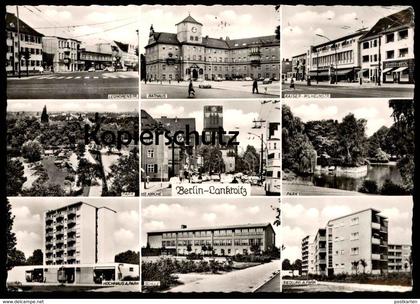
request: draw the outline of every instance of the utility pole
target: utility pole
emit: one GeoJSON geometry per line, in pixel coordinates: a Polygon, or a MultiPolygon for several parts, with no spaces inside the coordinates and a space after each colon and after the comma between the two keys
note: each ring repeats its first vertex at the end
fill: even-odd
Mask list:
{"type": "Polygon", "coordinates": [[[20,39],[20,33],[19,10],[17,5],[16,4],[17,20],[17,28],[18,46],[18,77],[21,78],[21,56],[20,39]]]}
{"type": "Polygon", "coordinates": [[[378,78],[378,86],[381,86],[381,33],[379,33],[378,42],[378,78]]]}
{"type": "MultiPolygon", "coordinates": [[[[262,183],[263,171],[263,162],[264,148],[263,146],[264,142],[263,138],[264,134],[263,133],[260,135],[254,134],[250,132],[248,132],[248,134],[256,136],[260,139],[260,176],[260,180],[262,183]]],[[[266,122],[266,120],[253,120],[254,124],[253,129],[257,129],[261,128],[261,124],[266,122]],[[260,124],[259,126],[257,125],[260,124]]]]}

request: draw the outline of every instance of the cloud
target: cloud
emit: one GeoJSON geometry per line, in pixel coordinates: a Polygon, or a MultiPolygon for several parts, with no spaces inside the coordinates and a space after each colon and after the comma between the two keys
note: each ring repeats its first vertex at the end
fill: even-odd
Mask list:
{"type": "Polygon", "coordinates": [[[142,210],[142,214],[143,218],[163,219],[170,218],[182,218],[186,216],[194,216],[195,212],[186,207],[179,204],[168,204],[162,203],[158,205],[150,205],[142,210]]]}
{"type": "Polygon", "coordinates": [[[232,213],[237,209],[236,205],[231,204],[227,203],[222,203],[224,204],[218,204],[211,207],[211,211],[212,209],[213,211],[227,214],[232,213]]]}
{"type": "Polygon", "coordinates": [[[166,227],[163,221],[160,221],[152,220],[150,221],[145,223],[144,225],[144,229],[146,232],[151,231],[159,230],[163,229],[167,228],[166,227]]]}
{"type": "Polygon", "coordinates": [[[202,215],[202,219],[208,222],[212,223],[216,220],[217,216],[215,213],[211,212],[212,213],[205,213],[202,215]]]}
{"type": "Polygon", "coordinates": [[[246,208],[246,210],[244,210],[248,213],[253,214],[258,214],[260,212],[260,208],[258,206],[255,206],[251,207],[246,208]]]}
{"type": "Polygon", "coordinates": [[[174,105],[170,104],[160,104],[146,111],[154,118],[159,118],[163,116],[166,116],[171,118],[178,117],[183,117],[185,114],[185,108],[181,106],[179,107],[175,107],[174,105]]]}
{"type": "Polygon", "coordinates": [[[48,9],[45,11],[45,15],[56,20],[61,20],[59,21],[66,20],[70,20],[72,19],[72,15],[71,12],[67,11],[61,11],[63,10],[58,11],[53,9],[48,9]]]}
{"type": "Polygon", "coordinates": [[[40,235],[32,231],[23,230],[15,231],[17,243],[17,249],[22,251],[25,253],[25,257],[27,258],[32,255],[32,254],[35,249],[39,249],[43,250],[42,245],[42,239],[40,235]]]}
{"type": "Polygon", "coordinates": [[[296,204],[284,203],[282,207],[282,213],[283,217],[288,218],[296,218],[300,217],[304,213],[305,209],[301,204],[296,204]]]}
{"type": "Polygon", "coordinates": [[[120,228],[120,229],[114,232],[114,241],[118,244],[133,244],[133,240],[135,239],[135,235],[132,231],[122,228],[120,228]]]}
{"type": "Polygon", "coordinates": [[[352,213],[352,209],[350,207],[342,205],[330,205],[332,206],[327,206],[322,209],[321,213],[322,217],[326,218],[327,220],[331,220],[345,215],[350,214],[352,213]]]}

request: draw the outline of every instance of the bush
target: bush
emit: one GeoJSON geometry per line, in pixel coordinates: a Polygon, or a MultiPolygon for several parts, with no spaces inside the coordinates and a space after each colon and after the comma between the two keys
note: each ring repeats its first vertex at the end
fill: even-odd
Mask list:
{"type": "Polygon", "coordinates": [[[357,190],[362,193],[373,194],[377,194],[378,192],[378,186],[376,182],[371,180],[364,180],[362,186],[357,190]]]}
{"type": "Polygon", "coordinates": [[[387,179],[382,186],[380,190],[380,194],[383,195],[406,195],[410,194],[403,186],[393,183],[391,180],[387,179]]]}

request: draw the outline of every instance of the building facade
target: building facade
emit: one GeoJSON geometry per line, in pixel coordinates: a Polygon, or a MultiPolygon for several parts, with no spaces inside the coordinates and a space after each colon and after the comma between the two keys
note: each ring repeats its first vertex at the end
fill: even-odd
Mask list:
{"type": "Polygon", "coordinates": [[[297,80],[305,80],[307,76],[306,69],[307,53],[303,53],[292,57],[292,71],[293,77],[297,80]]]}
{"type": "Polygon", "coordinates": [[[412,263],[411,249],[411,245],[405,244],[388,244],[388,272],[410,272],[412,263]]]}
{"type": "Polygon", "coordinates": [[[344,273],[352,274],[358,272],[363,272],[375,274],[382,274],[388,272],[388,221],[386,217],[380,215],[380,211],[370,208],[338,218],[330,220],[325,228],[318,229],[317,233],[312,243],[309,236],[305,237],[302,241],[302,261],[305,261],[306,269],[308,274],[329,275],[344,273]],[[310,271],[311,266],[309,245],[313,244],[314,255],[313,272],[310,271]]]}
{"type": "Polygon", "coordinates": [[[260,252],[264,252],[273,250],[275,246],[275,233],[273,228],[270,223],[263,223],[260,224],[233,225],[216,227],[210,227],[188,228],[184,225],[179,229],[149,232],[147,234],[147,241],[150,248],[163,248],[177,254],[181,254],[185,255],[190,253],[203,254],[213,251],[213,255],[232,256],[238,254],[250,254],[258,247],[260,252]]]}
{"type": "Polygon", "coordinates": [[[414,83],[414,12],[412,8],[409,8],[380,19],[361,39],[361,47],[362,73],[364,81],[391,83],[414,83]]]}
{"type": "Polygon", "coordinates": [[[265,190],[267,194],[280,194],[281,190],[281,155],[280,151],[281,147],[281,133],[280,122],[268,122],[266,138],[267,157],[266,166],[266,173],[265,190]]]}
{"type": "Polygon", "coordinates": [[[139,62],[139,58],[136,52],[136,48],[134,45],[120,42],[118,41],[112,41],[111,45],[113,49],[113,59],[115,63],[116,68],[126,69],[133,70],[138,70],[139,62]]]}
{"type": "Polygon", "coordinates": [[[46,211],[45,216],[44,262],[44,265],[66,265],[89,264],[113,262],[115,254],[112,240],[109,236],[114,232],[113,227],[115,211],[105,207],[98,208],[86,203],[80,202],[54,210],[46,211]]]}
{"type": "Polygon", "coordinates": [[[292,61],[291,61],[288,59],[283,58],[282,61],[281,71],[282,73],[282,81],[286,81],[290,78],[295,77],[294,73],[293,72],[292,61]]]}
{"type": "Polygon", "coordinates": [[[13,14],[6,12],[6,16],[5,20],[6,26],[6,43],[7,47],[6,54],[6,73],[9,75],[17,75],[20,69],[22,74],[27,71],[31,73],[42,71],[43,59],[43,46],[42,42],[43,34],[38,32],[21,20],[20,20],[13,14]],[[30,58],[26,61],[24,55],[26,53],[30,54],[30,58]],[[18,37],[18,26],[19,28],[19,33],[20,37],[18,37]],[[19,66],[19,60],[20,61],[20,68],[19,66]]]}
{"type": "Polygon", "coordinates": [[[81,70],[87,70],[92,67],[98,70],[102,70],[107,67],[112,66],[113,62],[113,57],[111,48],[106,48],[102,45],[96,45],[92,46],[87,46],[81,49],[80,54],[81,63],[82,63],[81,70]]]}
{"type": "Polygon", "coordinates": [[[249,77],[254,78],[273,78],[280,79],[280,42],[276,39],[275,35],[241,39],[219,38],[212,38],[203,35],[203,24],[189,16],[177,24],[177,33],[155,32],[151,25],[148,44],[145,48],[146,68],[146,77],[150,80],[177,80],[200,79],[213,80],[217,78],[228,79],[249,77]]]}
{"type": "Polygon", "coordinates": [[[79,71],[81,63],[80,60],[80,47],[81,41],[73,39],[54,36],[45,36],[42,40],[42,46],[44,54],[44,61],[46,68],[54,72],[66,72],[79,71]]]}
{"type": "Polygon", "coordinates": [[[309,52],[307,64],[309,64],[309,76],[314,79],[321,80],[328,80],[332,82],[341,81],[346,81],[350,82],[358,80],[358,75],[361,68],[359,59],[360,55],[359,40],[366,32],[364,31],[358,31],[358,32],[317,45],[311,47],[309,52]]]}

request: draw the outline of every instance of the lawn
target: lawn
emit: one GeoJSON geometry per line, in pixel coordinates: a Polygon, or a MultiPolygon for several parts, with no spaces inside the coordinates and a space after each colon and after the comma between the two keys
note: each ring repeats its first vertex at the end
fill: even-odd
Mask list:
{"type": "Polygon", "coordinates": [[[50,185],[57,184],[61,186],[63,186],[64,185],[65,177],[69,174],[67,170],[67,169],[57,167],[54,163],[55,159],[56,160],[54,156],[49,156],[51,157],[44,157],[41,162],[48,175],[49,178],[48,183],[50,185]]]}

